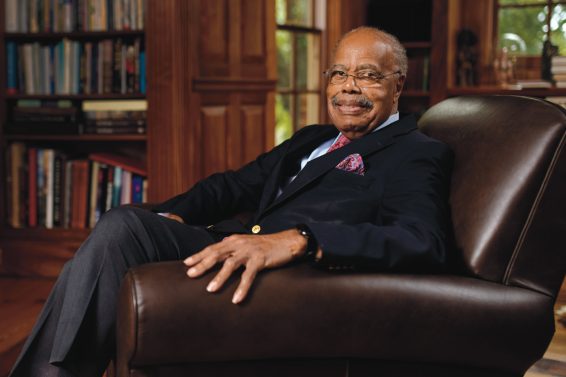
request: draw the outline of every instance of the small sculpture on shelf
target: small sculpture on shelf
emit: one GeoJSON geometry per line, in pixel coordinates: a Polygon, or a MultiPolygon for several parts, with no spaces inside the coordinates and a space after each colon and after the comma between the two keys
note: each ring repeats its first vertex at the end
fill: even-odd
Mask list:
{"type": "Polygon", "coordinates": [[[508,87],[512,85],[515,79],[515,75],[514,71],[515,67],[515,62],[516,58],[510,55],[507,47],[502,47],[497,53],[495,58],[493,64],[494,71],[497,84],[502,87],[508,87]]]}
{"type": "Polygon", "coordinates": [[[558,55],[558,46],[554,45],[548,39],[544,41],[543,45],[541,61],[541,76],[543,80],[552,81],[553,77],[552,70],[552,57],[558,55]]]}
{"type": "Polygon", "coordinates": [[[477,76],[476,72],[477,58],[478,55],[476,49],[478,39],[473,31],[467,29],[463,29],[458,33],[457,40],[458,51],[457,54],[457,85],[465,87],[469,86],[473,86],[477,84],[477,76]]]}

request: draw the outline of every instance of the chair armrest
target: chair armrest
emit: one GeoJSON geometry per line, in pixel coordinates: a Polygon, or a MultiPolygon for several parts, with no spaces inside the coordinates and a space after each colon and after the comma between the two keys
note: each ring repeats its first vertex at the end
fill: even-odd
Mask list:
{"type": "Polygon", "coordinates": [[[445,362],[514,371],[524,371],[543,354],[553,334],[552,298],[533,291],[465,277],[443,275],[339,274],[317,270],[305,265],[298,265],[260,274],[246,301],[239,305],[231,304],[231,298],[237,282],[233,278],[220,293],[210,294],[205,289],[213,274],[195,280],[186,277],[186,267],[180,262],[162,262],[136,267],[128,272],[120,291],[117,332],[118,344],[117,368],[185,363],[288,358],[317,358],[350,357],[364,359],[403,360],[430,362],[445,362]]]}

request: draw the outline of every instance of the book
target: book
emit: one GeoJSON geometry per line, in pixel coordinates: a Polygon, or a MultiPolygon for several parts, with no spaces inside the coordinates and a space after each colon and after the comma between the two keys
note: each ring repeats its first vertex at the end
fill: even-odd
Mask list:
{"type": "Polygon", "coordinates": [[[89,160],[72,160],[71,174],[72,178],[71,203],[71,227],[74,228],[82,229],[86,228],[87,220],[87,213],[89,193],[89,160]]]}
{"type": "Polygon", "coordinates": [[[93,111],[147,111],[147,100],[143,99],[137,100],[86,100],[82,102],[82,112],[93,111]]]}
{"type": "Polygon", "coordinates": [[[13,94],[17,93],[18,89],[18,57],[17,55],[18,51],[16,43],[12,41],[6,41],[6,69],[7,74],[6,89],[8,94],[13,94]]]}
{"type": "Polygon", "coordinates": [[[134,158],[110,153],[91,153],[88,157],[89,159],[98,163],[105,164],[113,166],[122,168],[122,169],[141,176],[146,177],[147,173],[146,167],[144,162],[139,159],[134,158]]]}
{"type": "Polygon", "coordinates": [[[88,227],[92,229],[95,225],[97,220],[97,207],[99,199],[98,191],[100,163],[93,160],[90,165],[90,182],[88,210],[88,227]]]}
{"type": "MultiPolygon", "coordinates": [[[[5,31],[10,33],[11,32],[19,32],[18,17],[18,0],[5,0],[5,31]]],[[[20,2],[24,2],[22,1],[20,0],[20,2]]]]}
{"type": "Polygon", "coordinates": [[[135,174],[132,175],[131,192],[132,192],[131,203],[142,203],[143,201],[143,177],[139,175],[135,174]]]}
{"type": "Polygon", "coordinates": [[[45,217],[44,224],[47,229],[52,229],[54,226],[53,216],[54,212],[54,174],[55,176],[54,167],[55,153],[53,149],[45,149],[43,154],[44,162],[44,173],[45,179],[44,183],[45,201],[45,207],[43,213],[45,217]]]}
{"type": "Polygon", "coordinates": [[[63,194],[63,227],[68,229],[71,225],[71,217],[72,183],[72,161],[66,160],[64,165],[63,194]]]}
{"type": "Polygon", "coordinates": [[[552,87],[552,83],[550,81],[533,79],[534,80],[517,80],[516,84],[520,86],[520,88],[550,88],[552,87]]]}
{"type": "Polygon", "coordinates": [[[28,150],[28,197],[28,226],[33,227],[37,226],[37,148],[31,146],[28,150]]]}
{"type": "Polygon", "coordinates": [[[132,193],[132,174],[131,172],[127,170],[123,170],[122,173],[122,186],[121,193],[120,204],[129,204],[131,203],[132,193]]]}
{"type": "Polygon", "coordinates": [[[10,193],[10,211],[9,224],[14,228],[21,228],[23,225],[21,214],[22,213],[21,206],[23,202],[22,191],[23,186],[22,173],[24,170],[24,156],[26,152],[25,148],[25,144],[17,142],[9,145],[9,152],[8,152],[10,164],[9,165],[9,173],[7,179],[7,181],[10,193]]]}

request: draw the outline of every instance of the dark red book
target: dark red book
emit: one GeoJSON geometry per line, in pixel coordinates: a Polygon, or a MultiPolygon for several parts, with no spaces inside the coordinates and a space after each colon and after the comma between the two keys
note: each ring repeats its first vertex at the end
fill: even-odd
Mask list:
{"type": "Polygon", "coordinates": [[[86,228],[87,216],[89,185],[89,162],[86,160],[76,160],[72,162],[72,172],[71,176],[72,181],[71,198],[71,227],[83,229],[86,228]]]}

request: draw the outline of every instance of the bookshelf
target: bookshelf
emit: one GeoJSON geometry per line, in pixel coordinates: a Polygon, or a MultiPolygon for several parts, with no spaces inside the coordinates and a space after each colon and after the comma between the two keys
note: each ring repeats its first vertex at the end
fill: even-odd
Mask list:
{"type": "Polygon", "coordinates": [[[446,22],[448,7],[448,0],[392,0],[392,1],[367,2],[367,15],[366,24],[380,28],[397,36],[406,49],[409,62],[409,68],[406,82],[401,97],[399,107],[400,111],[421,114],[432,105],[445,98],[446,74],[446,43],[447,35],[446,22]]]}
{"type": "MultiPolygon", "coordinates": [[[[35,0],[0,0],[0,147],[3,152],[0,158],[0,184],[3,188],[0,204],[0,273],[25,275],[56,276],[63,262],[72,256],[102,212],[121,203],[116,198],[120,191],[111,191],[118,181],[124,193],[123,177],[133,177],[129,167],[118,164],[92,162],[92,156],[100,153],[129,158],[145,170],[147,155],[146,109],[135,112],[129,108],[100,111],[85,111],[87,104],[113,103],[123,105],[127,103],[145,104],[145,22],[143,1],[99,2],[86,14],[86,1],[64,2],[46,2],[35,0]],[[82,165],[87,182],[75,181],[74,161],[86,161],[82,165]],[[76,195],[81,190],[82,212],[75,215],[76,195]],[[66,8],[34,9],[39,3],[66,8]],[[125,127],[133,117],[136,113],[137,128],[125,127]],[[47,180],[42,187],[36,180],[47,180]],[[38,154],[54,156],[42,159],[38,154]],[[14,159],[19,165],[14,169],[14,159]]],[[[146,171],[137,180],[140,185],[137,190],[147,189],[146,171]]],[[[134,200],[132,187],[130,193],[123,194],[122,203],[134,200]]],[[[142,191],[138,191],[136,201],[142,201],[142,191]]]]}
{"type": "Polygon", "coordinates": [[[56,277],[63,265],[74,253],[89,233],[89,229],[32,227],[12,228],[6,221],[8,200],[5,195],[7,186],[6,153],[8,145],[15,143],[60,149],[70,154],[110,153],[134,158],[147,163],[148,201],[156,203],[184,191],[200,179],[214,172],[237,168],[273,146],[276,73],[275,34],[275,1],[253,0],[208,1],[204,0],[145,0],[147,18],[143,31],[63,31],[28,33],[14,32],[6,33],[4,8],[7,0],[0,0],[0,150],[0,274],[56,277]],[[67,39],[84,43],[119,38],[124,40],[142,38],[147,56],[147,93],[82,93],[38,94],[8,93],[6,79],[6,42],[47,44],[67,39]],[[80,104],[90,101],[147,100],[147,132],[143,134],[40,134],[6,133],[6,124],[15,103],[21,100],[60,100],[80,104]]]}

